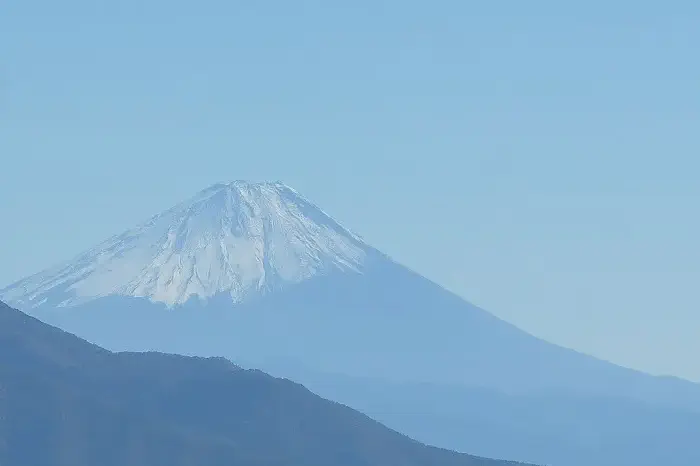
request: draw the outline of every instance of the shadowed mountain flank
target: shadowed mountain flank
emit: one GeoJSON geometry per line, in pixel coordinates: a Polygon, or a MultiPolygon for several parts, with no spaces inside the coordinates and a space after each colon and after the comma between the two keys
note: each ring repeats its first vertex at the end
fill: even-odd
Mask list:
{"type": "Polygon", "coordinates": [[[221,358],[196,358],[156,353],[111,353],[25,315],[0,303],[0,464],[48,466],[117,465],[270,465],[411,465],[498,466],[507,463],[473,457],[425,446],[399,434],[344,406],[321,399],[300,385],[253,370],[244,370],[221,358]]]}

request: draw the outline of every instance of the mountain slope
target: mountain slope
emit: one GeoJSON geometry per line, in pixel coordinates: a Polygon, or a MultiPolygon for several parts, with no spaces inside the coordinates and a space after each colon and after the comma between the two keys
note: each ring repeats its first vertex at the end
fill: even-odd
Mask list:
{"type": "Polygon", "coordinates": [[[189,358],[162,354],[113,354],[0,304],[0,464],[51,465],[185,465],[400,465],[497,465],[506,463],[472,457],[424,446],[390,430],[350,409],[321,399],[292,382],[273,378],[257,371],[243,370],[222,359],[189,358]]]}
{"type": "Polygon", "coordinates": [[[537,340],[487,314],[466,306],[459,298],[438,291],[430,283],[408,272],[392,286],[371,271],[361,275],[324,277],[231,308],[228,299],[174,309],[160,308],[144,299],[112,297],[60,312],[49,312],[41,317],[113,349],[156,350],[204,356],[225,355],[248,367],[257,367],[304,384],[317,394],[353,407],[401,432],[438,446],[481,455],[560,466],[635,464],[639,466],[685,466],[700,461],[695,439],[700,435],[700,416],[694,413],[698,391],[694,384],[673,379],[654,377],[614,365],[537,340]],[[431,318],[422,318],[426,308],[431,318]]]}
{"type": "Polygon", "coordinates": [[[224,356],[252,366],[264,368],[287,363],[320,371],[397,382],[421,382],[494,388],[505,393],[524,394],[544,390],[623,397],[700,412],[700,386],[678,379],[652,376],[612,364],[538,339],[447,292],[420,276],[390,262],[367,266],[362,274],[335,273],[313,278],[288,289],[232,305],[227,295],[216,296],[204,303],[194,302],[171,310],[142,298],[108,297],[57,312],[50,308],[31,311],[39,318],[116,351],[136,351],[153,350],[205,356],[224,356]]]}

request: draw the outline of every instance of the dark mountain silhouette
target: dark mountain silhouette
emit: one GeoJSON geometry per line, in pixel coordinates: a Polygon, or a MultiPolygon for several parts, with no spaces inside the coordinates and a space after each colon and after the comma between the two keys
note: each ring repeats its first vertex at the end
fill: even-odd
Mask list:
{"type": "Polygon", "coordinates": [[[0,303],[0,464],[4,466],[161,465],[246,465],[433,466],[495,466],[508,464],[501,461],[483,459],[425,446],[393,431],[357,412],[314,395],[298,384],[269,376],[259,371],[242,369],[222,358],[196,358],[156,353],[112,353],[48,325],[0,303]]]}

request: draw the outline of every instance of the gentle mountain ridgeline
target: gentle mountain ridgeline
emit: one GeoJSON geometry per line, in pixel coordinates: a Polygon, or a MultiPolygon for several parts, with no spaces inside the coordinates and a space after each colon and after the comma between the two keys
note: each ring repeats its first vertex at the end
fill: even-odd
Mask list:
{"type": "Polygon", "coordinates": [[[261,368],[305,384],[323,396],[358,409],[419,440],[478,455],[565,466],[634,464],[644,466],[700,464],[700,386],[680,379],[656,377],[624,368],[542,341],[472,305],[377,251],[283,183],[233,183],[213,186],[139,226],[109,240],[72,260],[0,290],[0,297],[16,307],[111,350],[160,351],[202,356],[224,356],[246,366],[261,368]]]}
{"type": "Polygon", "coordinates": [[[102,465],[106,466],[201,465],[319,465],[375,466],[405,465],[504,466],[511,463],[474,457],[425,446],[409,439],[346,407],[321,399],[296,383],[271,377],[259,371],[244,370],[221,358],[205,359],[154,353],[111,353],[0,303],[0,465],[61,466],[102,465]]]}

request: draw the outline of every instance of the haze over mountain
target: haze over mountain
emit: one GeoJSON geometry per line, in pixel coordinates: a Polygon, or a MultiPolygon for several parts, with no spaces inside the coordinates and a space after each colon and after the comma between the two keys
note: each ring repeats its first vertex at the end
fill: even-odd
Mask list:
{"type": "Polygon", "coordinates": [[[639,465],[684,465],[700,457],[700,452],[689,439],[695,438],[700,410],[700,386],[678,379],[653,377],[544,342],[476,307],[375,250],[292,189],[280,183],[238,182],[215,185],[131,230],[110,239],[70,261],[0,290],[0,298],[38,317],[113,350],[155,350],[205,356],[224,356],[245,364],[275,371],[305,383],[326,397],[358,407],[397,428],[444,446],[485,455],[570,466],[619,464],[622,460],[639,465]],[[493,414],[470,419],[475,406],[492,406],[493,414]],[[656,435],[653,443],[647,438],[661,424],[674,438],[656,435]],[[386,406],[387,392],[394,392],[395,405],[386,406]],[[588,415],[585,428],[576,428],[583,413],[588,415]],[[611,424],[609,416],[615,416],[615,429],[603,429],[611,424]],[[347,386],[361,387],[349,393],[347,386]],[[524,420],[517,415],[528,411],[524,420]]]}
{"type": "Polygon", "coordinates": [[[348,408],[319,398],[295,383],[271,377],[258,371],[244,370],[223,359],[190,358],[164,354],[114,354],[40,322],[0,302],[0,464],[42,466],[127,465],[320,465],[375,466],[402,465],[506,466],[506,462],[478,458],[425,446],[407,438],[348,408]]]}

